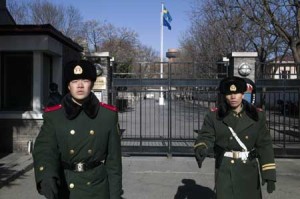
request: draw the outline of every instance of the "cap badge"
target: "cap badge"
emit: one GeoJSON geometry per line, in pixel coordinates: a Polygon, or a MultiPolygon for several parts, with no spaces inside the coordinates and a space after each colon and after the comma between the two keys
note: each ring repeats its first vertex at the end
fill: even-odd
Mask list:
{"type": "Polygon", "coordinates": [[[77,65],[74,69],[74,74],[79,75],[77,74],[82,74],[83,71],[80,65],[77,65]]]}
{"type": "Polygon", "coordinates": [[[230,91],[234,91],[233,92],[237,90],[236,86],[234,84],[230,86],[230,91]]]}

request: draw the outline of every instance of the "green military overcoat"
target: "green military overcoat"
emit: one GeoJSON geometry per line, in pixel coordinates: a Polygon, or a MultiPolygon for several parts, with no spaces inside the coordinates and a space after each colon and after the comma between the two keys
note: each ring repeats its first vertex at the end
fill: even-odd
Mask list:
{"type": "Polygon", "coordinates": [[[120,199],[122,192],[122,172],[121,159],[120,138],[118,124],[118,116],[115,107],[107,105],[96,100],[94,94],[92,97],[94,103],[88,107],[92,112],[78,109],[74,113],[66,111],[66,107],[63,105],[47,108],[43,115],[44,121],[39,134],[35,141],[33,154],[34,162],[35,175],[38,191],[39,189],[39,184],[42,180],[53,177],[59,179],[60,189],[60,198],[83,199],[120,199]],[[62,168],[62,161],[69,163],[82,162],[88,162],[95,160],[100,160],[104,163],[92,169],[82,172],[76,172],[62,168]],[[72,115],[72,119],[67,119],[66,114],[72,115]],[[93,118],[89,117],[88,113],[92,114],[93,118]]]}
{"type": "Polygon", "coordinates": [[[261,199],[261,192],[259,174],[259,168],[261,171],[262,180],[263,184],[267,180],[276,181],[276,174],[275,169],[274,154],[271,137],[266,125],[265,113],[260,109],[258,112],[258,121],[251,119],[243,110],[238,116],[233,112],[231,112],[221,120],[217,119],[217,109],[215,108],[210,111],[206,116],[202,127],[195,143],[195,147],[204,146],[210,149],[215,148],[217,146],[225,151],[242,151],[242,147],[238,143],[228,128],[228,125],[232,127],[240,139],[246,146],[249,151],[255,148],[257,151],[259,156],[257,162],[255,158],[251,160],[243,161],[239,159],[224,157],[224,153],[216,157],[217,166],[215,176],[216,199],[261,199]]]}

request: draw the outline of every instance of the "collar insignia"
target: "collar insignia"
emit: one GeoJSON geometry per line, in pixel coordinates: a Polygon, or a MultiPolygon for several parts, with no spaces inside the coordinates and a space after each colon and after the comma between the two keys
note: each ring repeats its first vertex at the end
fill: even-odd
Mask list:
{"type": "Polygon", "coordinates": [[[74,69],[74,74],[79,75],[77,74],[82,74],[83,71],[80,65],[77,65],[74,69]]]}
{"type": "Polygon", "coordinates": [[[231,91],[235,92],[237,89],[235,85],[234,84],[230,86],[230,91],[231,91]]]}

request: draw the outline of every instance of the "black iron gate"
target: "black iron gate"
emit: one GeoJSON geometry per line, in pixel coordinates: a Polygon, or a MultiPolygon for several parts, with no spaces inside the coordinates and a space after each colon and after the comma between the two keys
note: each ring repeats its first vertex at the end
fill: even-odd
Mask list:
{"type": "Polygon", "coordinates": [[[117,68],[116,72],[113,73],[113,80],[114,96],[115,102],[119,109],[119,120],[122,133],[122,149],[124,153],[135,154],[144,154],[189,155],[193,154],[193,144],[196,137],[194,130],[198,130],[201,126],[205,115],[209,107],[214,107],[217,100],[217,88],[220,78],[225,77],[228,72],[220,73],[216,73],[216,64],[176,63],[139,63],[130,69],[134,72],[123,71],[117,68]]]}
{"type": "MultiPolygon", "coordinates": [[[[217,90],[220,79],[227,76],[227,67],[223,67],[225,63],[212,64],[208,63],[204,64],[188,63],[139,63],[129,68],[131,72],[126,68],[121,69],[117,66],[112,78],[113,100],[120,110],[119,115],[120,127],[122,131],[122,147],[123,153],[153,155],[161,154],[172,155],[193,155],[193,143],[196,137],[194,130],[200,129],[202,125],[204,117],[209,108],[215,106],[218,99],[217,90]],[[219,73],[215,70],[221,71],[220,68],[226,69],[219,73]],[[160,103],[163,97],[163,104],[160,103]]],[[[256,84],[257,88],[256,95],[256,105],[265,109],[267,114],[268,125],[273,138],[276,156],[292,157],[300,157],[299,109],[299,76],[293,79],[274,79],[274,75],[269,75],[265,71],[258,73],[256,84]]]]}
{"type": "Polygon", "coordinates": [[[267,116],[267,124],[273,139],[274,148],[276,157],[300,157],[300,113],[299,101],[300,95],[300,83],[299,64],[291,63],[256,63],[256,69],[257,73],[256,78],[256,84],[257,88],[256,97],[256,104],[265,109],[267,116]]]}

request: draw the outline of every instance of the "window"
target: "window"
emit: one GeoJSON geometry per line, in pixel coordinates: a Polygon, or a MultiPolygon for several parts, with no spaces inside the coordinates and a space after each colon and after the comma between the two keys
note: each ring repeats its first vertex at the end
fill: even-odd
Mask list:
{"type": "Polygon", "coordinates": [[[0,111],[28,111],[32,110],[33,76],[33,53],[24,53],[18,52],[16,53],[2,53],[1,58],[1,63],[0,67],[1,71],[0,81],[1,89],[0,93],[1,95],[0,101],[1,103],[0,111]]]}

